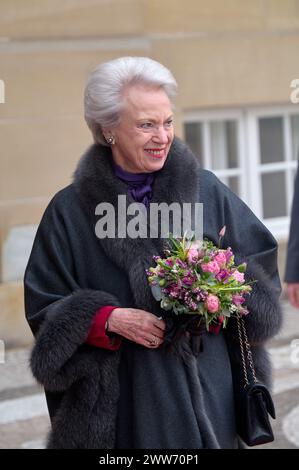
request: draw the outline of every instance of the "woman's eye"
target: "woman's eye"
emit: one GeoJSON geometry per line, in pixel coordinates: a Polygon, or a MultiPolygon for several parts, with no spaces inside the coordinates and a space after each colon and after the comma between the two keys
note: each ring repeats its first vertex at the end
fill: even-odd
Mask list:
{"type": "Polygon", "coordinates": [[[152,127],[152,123],[149,122],[141,124],[141,128],[148,129],[152,127]]]}

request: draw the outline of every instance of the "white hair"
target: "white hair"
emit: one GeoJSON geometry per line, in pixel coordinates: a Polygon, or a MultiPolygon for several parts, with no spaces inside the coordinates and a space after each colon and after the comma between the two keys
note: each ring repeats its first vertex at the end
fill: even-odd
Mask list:
{"type": "Polygon", "coordinates": [[[177,84],[171,72],[164,66],[158,62],[149,58],[143,57],[122,57],[98,65],[88,78],[85,89],[84,98],[85,120],[93,135],[94,141],[103,145],[107,144],[102,132],[103,128],[111,128],[116,127],[119,123],[120,117],[120,113],[123,108],[123,93],[125,88],[138,84],[142,84],[163,89],[172,103],[177,91],[177,84]]]}

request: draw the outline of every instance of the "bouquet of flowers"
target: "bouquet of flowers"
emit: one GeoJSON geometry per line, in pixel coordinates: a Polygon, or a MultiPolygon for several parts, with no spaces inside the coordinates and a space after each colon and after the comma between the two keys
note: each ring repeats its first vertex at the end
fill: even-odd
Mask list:
{"type": "Polygon", "coordinates": [[[221,249],[221,241],[226,229],[224,225],[219,234],[219,243],[217,248],[210,240],[197,241],[184,235],[183,239],[176,239],[170,235],[164,258],[153,256],[156,266],[147,270],[148,281],[155,299],[160,302],[161,308],[167,311],[172,310],[175,315],[190,314],[200,316],[200,320],[204,320],[206,328],[209,332],[221,327],[225,328],[230,317],[247,315],[248,311],[244,304],[246,297],[252,289],[251,283],[245,283],[244,274],[246,270],[246,262],[235,266],[234,254],[231,248],[221,249]]]}

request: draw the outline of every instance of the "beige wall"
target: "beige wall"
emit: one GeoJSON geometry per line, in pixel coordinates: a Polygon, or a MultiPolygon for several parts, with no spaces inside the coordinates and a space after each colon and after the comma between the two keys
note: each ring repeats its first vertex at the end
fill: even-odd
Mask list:
{"type": "MultiPolygon", "coordinates": [[[[66,2],[59,0],[1,0],[0,29],[0,79],[5,81],[5,103],[0,105],[0,140],[1,146],[0,165],[0,242],[2,247],[11,227],[18,225],[37,223],[50,197],[60,188],[70,183],[73,170],[79,157],[92,140],[84,121],[82,99],[84,84],[89,72],[99,62],[123,55],[146,55],[159,60],[172,70],[179,83],[176,123],[178,135],[182,135],[182,117],[185,110],[201,108],[238,107],[256,105],[289,104],[290,81],[298,76],[299,26],[299,4],[297,0],[163,0],[70,0],[66,2]]],[[[0,308],[6,311],[11,302],[9,296],[1,295],[0,308]]]]}

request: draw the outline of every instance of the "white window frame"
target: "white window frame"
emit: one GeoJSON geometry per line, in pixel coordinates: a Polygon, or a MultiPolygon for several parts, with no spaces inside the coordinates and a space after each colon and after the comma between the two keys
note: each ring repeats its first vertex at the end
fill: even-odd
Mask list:
{"type": "Polygon", "coordinates": [[[294,181],[292,177],[292,172],[297,170],[297,160],[292,160],[291,127],[290,115],[295,114],[299,114],[299,108],[293,105],[286,105],[284,106],[262,107],[249,108],[245,113],[245,118],[247,131],[246,134],[248,138],[247,144],[248,152],[248,170],[250,173],[250,195],[249,204],[255,213],[278,239],[286,239],[289,231],[291,204],[293,196],[294,181]],[[260,153],[258,120],[265,117],[282,117],[284,130],[284,148],[285,160],[281,162],[269,163],[262,164],[260,153]],[[261,175],[285,170],[286,188],[287,216],[273,218],[263,219],[262,194],[261,175]],[[260,183],[256,184],[257,180],[260,183]]]}
{"type": "Polygon", "coordinates": [[[235,120],[237,123],[237,145],[239,160],[239,169],[230,169],[212,170],[215,175],[221,179],[222,178],[234,176],[240,176],[239,181],[239,195],[244,201],[248,201],[248,184],[246,180],[246,170],[245,172],[246,158],[244,140],[245,136],[244,127],[244,116],[242,110],[230,109],[226,109],[214,111],[209,110],[197,112],[198,111],[186,112],[184,115],[184,124],[186,123],[201,122],[203,129],[203,147],[204,167],[207,169],[212,169],[210,139],[210,129],[208,125],[209,121],[216,121],[235,120]]]}
{"type": "Polygon", "coordinates": [[[203,127],[204,164],[205,168],[211,169],[209,127],[207,123],[211,121],[218,121],[233,120],[237,121],[238,131],[238,139],[239,171],[229,169],[221,170],[211,170],[220,178],[231,176],[240,176],[240,188],[239,195],[270,230],[277,239],[286,239],[289,231],[290,215],[293,193],[294,180],[291,173],[297,169],[297,160],[292,160],[291,125],[290,115],[299,115],[299,107],[292,105],[283,105],[279,106],[246,108],[246,110],[235,109],[215,110],[191,111],[184,113],[184,124],[189,123],[200,122],[203,127]],[[263,219],[262,195],[261,174],[280,171],[285,171],[286,175],[287,216],[283,217],[267,219],[263,219]],[[261,164],[260,153],[258,119],[265,117],[282,117],[284,129],[284,144],[285,160],[280,162],[261,164]]]}

